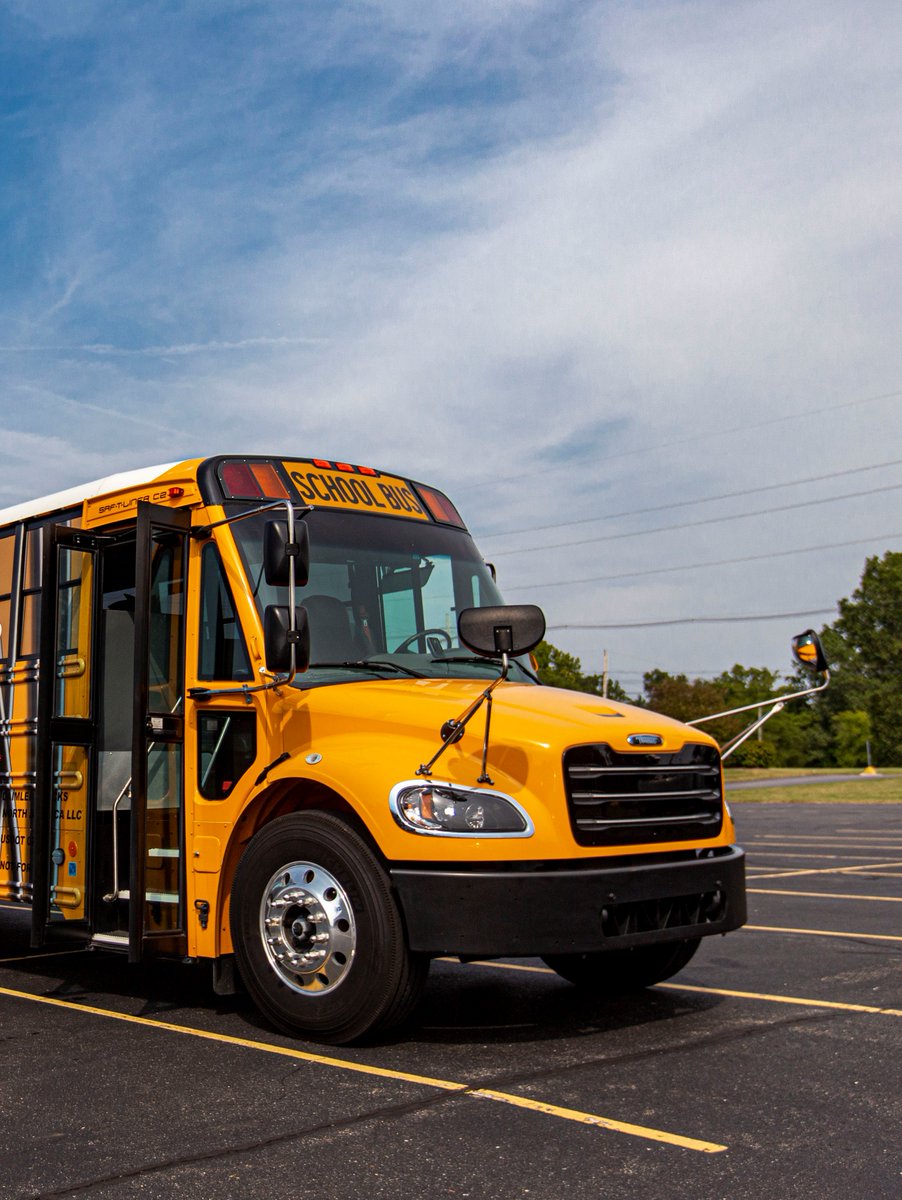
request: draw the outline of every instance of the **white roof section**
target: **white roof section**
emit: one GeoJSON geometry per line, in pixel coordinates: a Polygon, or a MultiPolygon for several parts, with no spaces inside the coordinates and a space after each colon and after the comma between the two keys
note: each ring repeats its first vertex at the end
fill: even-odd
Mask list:
{"type": "Polygon", "coordinates": [[[0,526],[83,504],[85,500],[130,487],[152,482],[161,475],[175,467],[178,463],[170,463],[126,472],[122,472],[82,485],[4,509],[0,509],[0,526]]]}

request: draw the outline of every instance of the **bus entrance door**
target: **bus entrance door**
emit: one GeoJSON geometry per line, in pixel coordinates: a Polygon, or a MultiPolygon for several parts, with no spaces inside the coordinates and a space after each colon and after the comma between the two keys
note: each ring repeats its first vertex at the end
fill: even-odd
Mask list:
{"type": "Polygon", "coordinates": [[[140,502],[137,522],[110,535],[54,526],[45,546],[41,660],[38,726],[38,767],[35,796],[33,946],[60,932],[96,945],[125,950],[133,962],[149,951],[184,952],[182,714],[187,514],[140,502]]]}

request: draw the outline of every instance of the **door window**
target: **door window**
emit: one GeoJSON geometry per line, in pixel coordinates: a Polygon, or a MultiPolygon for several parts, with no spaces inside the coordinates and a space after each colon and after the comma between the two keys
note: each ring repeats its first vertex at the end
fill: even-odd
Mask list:
{"type": "Polygon", "coordinates": [[[245,681],[250,679],[252,674],[249,657],[217,547],[209,542],[203,549],[202,564],[201,614],[198,678],[204,680],[228,680],[245,681]]]}

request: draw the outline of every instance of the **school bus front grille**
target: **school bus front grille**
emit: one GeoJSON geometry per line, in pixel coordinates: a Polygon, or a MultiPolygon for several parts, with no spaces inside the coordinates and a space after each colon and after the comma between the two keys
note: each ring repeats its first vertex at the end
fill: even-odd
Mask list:
{"type": "Polygon", "coordinates": [[[707,839],[719,834],[722,823],[722,797],[719,753],[714,747],[691,743],[671,753],[631,753],[616,751],[605,743],[572,747],[564,755],[564,774],[570,820],[576,842],[588,846],[615,846],[707,839]]]}

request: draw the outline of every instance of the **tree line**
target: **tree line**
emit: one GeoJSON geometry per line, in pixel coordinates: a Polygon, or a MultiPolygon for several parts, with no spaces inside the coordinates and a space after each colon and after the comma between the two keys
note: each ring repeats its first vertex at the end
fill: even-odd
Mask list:
{"type": "MultiPolygon", "coordinates": [[[[867,558],[859,585],[850,597],[838,601],[839,617],[819,632],[831,669],[831,686],[817,696],[792,703],[733,753],[731,765],[858,768],[866,766],[868,749],[876,766],[902,766],[902,553],[888,552],[882,557],[867,558]]],[[[608,680],[607,698],[643,706],[681,721],[724,710],[758,702],[810,686],[810,676],[800,670],[786,678],[764,667],[746,667],[738,663],[713,679],[692,678],[655,669],[644,674],[642,694],[631,698],[616,680],[608,680]]],[[[602,695],[603,677],[583,673],[579,659],[543,641],[535,652],[541,680],[547,684],[602,695]]],[[[727,740],[747,725],[748,713],[704,726],[720,743],[727,740]]]]}

